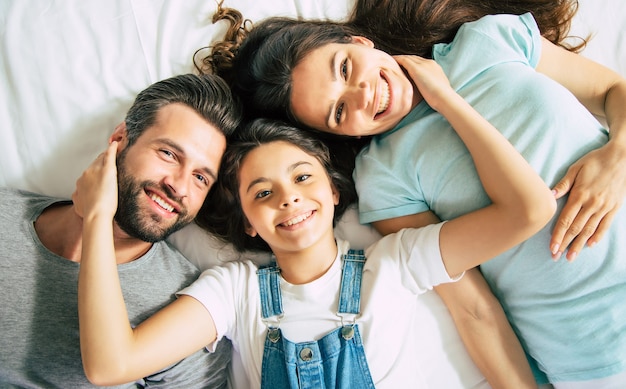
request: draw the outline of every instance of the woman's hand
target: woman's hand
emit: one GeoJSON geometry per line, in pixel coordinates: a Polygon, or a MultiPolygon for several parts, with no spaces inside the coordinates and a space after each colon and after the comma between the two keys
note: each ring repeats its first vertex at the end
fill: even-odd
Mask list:
{"type": "Polygon", "coordinates": [[[586,244],[591,247],[600,240],[609,228],[614,217],[622,205],[626,194],[626,148],[617,143],[609,141],[606,145],[585,155],[570,167],[566,174],[554,187],[556,198],[560,198],[569,193],[569,197],[557,220],[552,236],[550,247],[555,261],[567,250],[566,259],[573,261],[586,244]]]}
{"type": "Polygon", "coordinates": [[[456,93],[452,88],[447,77],[440,66],[433,60],[411,55],[399,55],[393,57],[405,71],[417,88],[419,92],[430,107],[438,111],[440,106],[448,101],[449,96],[456,93]]]}
{"type": "Polygon", "coordinates": [[[75,190],[72,196],[75,212],[83,219],[99,214],[106,215],[110,215],[111,221],[117,209],[118,194],[117,196],[117,179],[116,154],[118,146],[118,142],[112,141],[106,150],[97,157],[92,163],[83,173],[77,181],[75,190]]]}

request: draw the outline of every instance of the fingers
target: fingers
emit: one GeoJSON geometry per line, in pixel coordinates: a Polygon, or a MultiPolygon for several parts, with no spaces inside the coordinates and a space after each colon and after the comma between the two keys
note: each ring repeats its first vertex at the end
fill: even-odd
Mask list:
{"type": "Polygon", "coordinates": [[[572,194],[557,220],[553,233],[550,248],[553,260],[557,260],[567,251],[566,258],[569,262],[575,260],[578,254],[586,245],[591,246],[599,241],[608,229],[616,211],[608,206],[601,197],[593,197],[578,199],[572,194]]]}
{"type": "Polygon", "coordinates": [[[567,173],[552,189],[556,199],[558,200],[569,192],[575,179],[576,173],[569,169],[567,173]]]}
{"type": "Polygon", "coordinates": [[[82,174],[76,182],[76,188],[72,195],[72,199],[74,203],[74,209],[77,215],[83,219],[92,212],[105,208],[112,210],[113,214],[116,207],[117,197],[117,179],[116,158],[118,146],[118,141],[112,141],[104,152],[98,155],[91,164],[82,174]]]}
{"type": "Polygon", "coordinates": [[[570,224],[567,217],[559,220],[556,225],[561,224],[565,232],[563,236],[560,240],[556,239],[551,248],[553,259],[558,260],[567,249],[566,259],[569,261],[574,261],[579,253],[595,234],[599,225],[603,218],[600,213],[591,213],[581,210],[570,224]],[[569,227],[564,227],[569,223],[569,227]]]}
{"type": "Polygon", "coordinates": [[[451,87],[448,79],[440,65],[433,60],[411,55],[401,55],[393,57],[404,70],[408,77],[413,82],[424,99],[433,108],[434,108],[445,102],[453,91],[451,87]]]}
{"type": "Polygon", "coordinates": [[[115,163],[115,160],[119,143],[116,141],[111,141],[109,145],[103,154],[102,153],[103,159],[103,163],[105,166],[110,165],[115,163]]]}

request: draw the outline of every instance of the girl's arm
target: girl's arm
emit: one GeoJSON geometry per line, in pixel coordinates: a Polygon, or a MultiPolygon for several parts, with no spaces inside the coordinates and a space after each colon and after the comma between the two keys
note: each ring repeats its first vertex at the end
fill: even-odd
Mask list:
{"type": "Polygon", "coordinates": [[[212,318],[203,305],[191,297],[183,296],[134,329],[130,325],[118,277],[113,236],[113,217],[117,208],[117,181],[115,163],[117,143],[113,141],[108,149],[94,161],[77,182],[77,188],[72,197],[78,214],[83,218],[83,243],[78,288],[78,303],[82,360],[85,372],[90,381],[98,385],[112,385],[133,381],[166,367],[193,353],[214,340],[216,335],[212,318]]]}
{"type": "MultiPolygon", "coordinates": [[[[443,301],[450,313],[461,338],[471,358],[493,388],[529,389],[537,387],[535,380],[522,347],[507,318],[501,305],[492,292],[478,268],[474,268],[467,271],[465,275],[458,282],[441,284],[433,287],[443,301]]],[[[383,235],[396,232],[403,228],[417,228],[440,221],[431,211],[418,214],[373,222],[374,227],[383,235]]]]}
{"type": "Polygon", "coordinates": [[[491,200],[490,205],[448,221],[440,231],[440,250],[448,273],[453,276],[478,265],[494,257],[524,241],[544,227],[556,211],[556,202],[553,194],[541,178],[500,132],[496,129],[451,88],[445,75],[436,62],[414,56],[403,56],[395,58],[407,71],[430,106],[444,116],[460,137],[470,153],[484,189],[491,200]]]}
{"type": "Polygon", "coordinates": [[[587,154],[570,167],[564,178],[555,187],[558,198],[570,193],[566,204],[558,218],[551,240],[551,249],[556,259],[567,249],[567,258],[573,260],[586,244],[592,245],[600,240],[608,229],[615,215],[620,208],[626,195],[626,115],[626,79],[615,72],[597,63],[582,56],[563,49],[543,39],[541,59],[536,69],[569,89],[588,110],[595,115],[605,117],[610,131],[610,140],[606,145],[587,154]]]}

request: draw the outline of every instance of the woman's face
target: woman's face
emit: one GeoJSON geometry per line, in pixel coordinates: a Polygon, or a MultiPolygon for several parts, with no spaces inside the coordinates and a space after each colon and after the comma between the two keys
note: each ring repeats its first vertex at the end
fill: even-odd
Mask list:
{"type": "Polygon", "coordinates": [[[414,86],[393,57],[382,51],[375,49],[372,42],[362,37],[353,37],[352,43],[345,44],[333,43],[322,46],[309,53],[294,69],[292,75],[292,83],[291,108],[294,114],[303,124],[324,132],[353,136],[364,136],[378,134],[393,128],[415,105],[414,86]]]}
{"type": "Polygon", "coordinates": [[[327,246],[334,241],[333,228],[334,206],[338,204],[339,196],[331,182],[325,169],[318,160],[291,143],[277,141],[256,147],[242,161],[239,174],[239,193],[242,209],[248,221],[249,225],[246,232],[251,236],[260,235],[268,244],[275,254],[300,251],[309,248],[313,249],[319,245],[327,246]]]}

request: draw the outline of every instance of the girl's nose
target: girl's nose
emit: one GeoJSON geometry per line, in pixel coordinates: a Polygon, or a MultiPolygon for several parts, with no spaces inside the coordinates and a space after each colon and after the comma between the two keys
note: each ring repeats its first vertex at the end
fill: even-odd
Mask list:
{"type": "Polygon", "coordinates": [[[286,194],[283,198],[282,203],[282,207],[288,207],[297,203],[301,200],[300,195],[295,192],[293,192],[286,194]]]}

